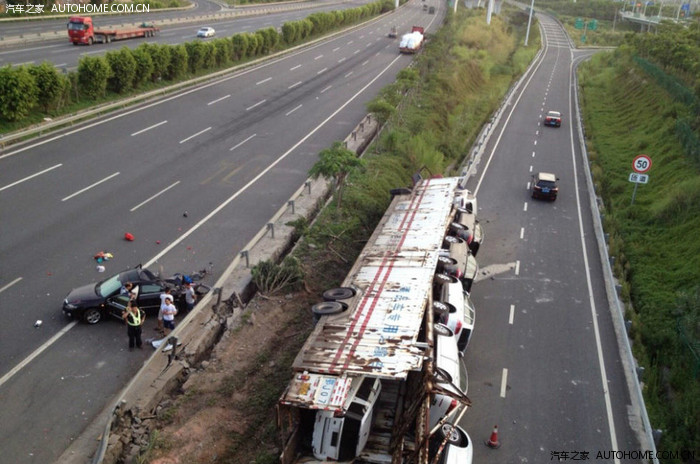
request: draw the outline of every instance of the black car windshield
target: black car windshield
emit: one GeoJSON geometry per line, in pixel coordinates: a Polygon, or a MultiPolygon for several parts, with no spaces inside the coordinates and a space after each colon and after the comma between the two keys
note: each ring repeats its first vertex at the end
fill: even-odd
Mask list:
{"type": "Polygon", "coordinates": [[[122,284],[119,278],[119,274],[118,274],[103,281],[97,285],[96,292],[104,298],[106,298],[116,293],[121,288],[122,284]]]}
{"type": "Polygon", "coordinates": [[[555,182],[550,181],[540,180],[539,182],[538,180],[537,186],[541,188],[547,188],[552,189],[556,187],[556,186],[555,182]]]}

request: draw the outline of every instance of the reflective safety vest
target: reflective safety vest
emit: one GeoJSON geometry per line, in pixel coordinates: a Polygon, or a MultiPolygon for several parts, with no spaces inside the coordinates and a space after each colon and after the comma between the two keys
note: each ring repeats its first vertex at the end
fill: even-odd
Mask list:
{"type": "Polygon", "coordinates": [[[139,326],[141,325],[142,317],[142,313],[139,309],[135,313],[127,310],[127,324],[133,326],[139,326]]]}

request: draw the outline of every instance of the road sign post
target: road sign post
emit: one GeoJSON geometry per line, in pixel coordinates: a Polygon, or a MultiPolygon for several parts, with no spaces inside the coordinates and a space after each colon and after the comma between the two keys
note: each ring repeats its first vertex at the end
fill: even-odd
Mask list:
{"type": "Polygon", "coordinates": [[[647,184],[650,177],[645,173],[649,171],[652,165],[651,159],[648,155],[642,154],[635,157],[632,164],[633,170],[636,172],[630,173],[629,181],[635,183],[631,201],[631,205],[633,206],[636,195],[637,188],[640,183],[647,184]]]}

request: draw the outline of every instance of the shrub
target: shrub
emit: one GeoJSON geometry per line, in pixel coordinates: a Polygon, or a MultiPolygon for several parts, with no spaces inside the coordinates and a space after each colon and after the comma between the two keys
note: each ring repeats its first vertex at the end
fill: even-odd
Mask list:
{"type": "Polygon", "coordinates": [[[276,293],[293,289],[302,282],[304,275],[303,270],[299,261],[296,257],[288,256],[279,265],[269,260],[263,261],[254,266],[251,271],[253,281],[260,292],[264,295],[271,295],[276,293]]]}
{"type": "Polygon", "coordinates": [[[108,80],[108,85],[110,89],[117,93],[122,93],[131,90],[136,73],[136,61],[132,55],[130,48],[124,47],[118,51],[106,53],[105,57],[111,69],[111,74],[108,80]]]}
{"type": "Polygon", "coordinates": [[[170,61],[170,55],[171,47],[167,45],[153,44],[142,44],[136,49],[142,49],[148,53],[152,61],[153,67],[150,78],[154,83],[161,79],[166,78],[170,61]]]}
{"type": "Polygon", "coordinates": [[[205,57],[205,49],[204,44],[200,41],[192,41],[184,44],[188,57],[188,69],[190,73],[195,73],[202,68],[204,63],[205,57]]]}
{"type": "Polygon", "coordinates": [[[298,22],[287,22],[282,25],[282,37],[285,43],[289,45],[295,43],[298,37],[298,30],[299,32],[298,22]]]}
{"type": "Polygon", "coordinates": [[[65,85],[64,82],[66,78],[59,73],[53,64],[47,62],[43,62],[39,65],[35,65],[28,68],[29,72],[34,78],[37,89],[38,104],[44,111],[48,111],[56,105],[64,90],[65,85]]]}
{"type": "Polygon", "coordinates": [[[23,66],[13,68],[9,65],[0,69],[0,102],[0,115],[8,121],[16,121],[25,118],[29,113],[37,101],[38,89],[34,78],[30,72],[23,66]]]}
{"type": "Polygon", "coordinates": [[[213,42],[215,49],[215,58],[217,66],[222,66],[226,65],[230,63],[233,55],[233,42],[228,39],[217,39],[213,42]]]}
{"type": "Polygon", "coordinates": [[[239,61],[247,56],[248,44],[248,35],[243,33],[235,34],[231,39],[233,49],[232,52],[232,57],[234,61],[239,61]]]}
{"type": "Polygon", "coordinates": [[[85,56],[80,59],[77,70],[78,76],[78,86],[83,95],[91,99],[97,99],[105,95],[109,78],[111,74],[111,69],[106,58],[97,56],[98,57],[85,56]]]}
{"type": "Polygon", "coordinates": [[[171,80],[177,79],[187,73],[188,65],[188,54],[184,45],[177,45],[170,48],[170,59],[168,67],[168,72],[166,77],[171,80]]]}
{"type": "Polygon", "coordinates": [[[217,64],[216,59],[216,46],[212,41],[202,43],[203,58],[202,67],[199,69],[211,69],[215,68],[217,64]]]}
{"type": "Polygon", "coordinates": [[[138,47],[131,51],[132,57],[134,58],[136,65],[136,71],[134,75],[133,84],[132,83],[133,88],[138,88],[148,79],[150,79],[154,71],[154,64],[150,54],[143,47],[138,47]]]}

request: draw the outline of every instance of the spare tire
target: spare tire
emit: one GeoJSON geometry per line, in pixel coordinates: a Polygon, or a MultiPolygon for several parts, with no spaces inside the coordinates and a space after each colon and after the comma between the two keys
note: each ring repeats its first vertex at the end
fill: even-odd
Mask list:
{"type": "Polygon", "coordinates": [[[333,301],[350,299],[356,295],[356,289],[349,287],[339,287],[326,290],[322,294],[324,301],[333,301]]]}

